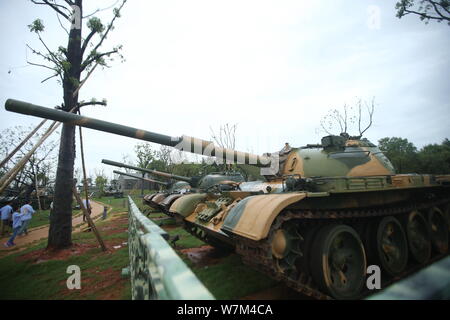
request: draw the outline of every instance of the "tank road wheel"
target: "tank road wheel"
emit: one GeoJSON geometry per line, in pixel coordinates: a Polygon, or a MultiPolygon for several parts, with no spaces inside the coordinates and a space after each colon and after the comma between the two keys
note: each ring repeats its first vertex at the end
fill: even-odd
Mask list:
{"type": "Polygon", "coordinates": [[[421,264],[425,263],[429,259],[431,255],[431,247],[430,234],[427,222],[421,213],[417,211],[412,211],[409,215],[407,219],[406,228],[408,241],[410,252],[415,261],[421,264]]]}
{"type": "Polygon", "coordinates": [[[296,260],[304,255],[300,248],[300,243],[304,240],[298,230],[298,226],[294,223],[287,222],[281,229],[276,230],[272,238],[271,243],[272,254],[276,259],[275,261],[277,270],[282,273],[290,273],[294,271],[296,266],[296,260]]]}
{"type": "Polygon", "coordinates": [[[433,247],[438,253],[442,254],[448,252],[448,242],[449,238],[448,229],[448,225],[447,220],[441,210],[434,206],[429,212],[428,216],[428,220],[430,228],[431,244],[432,242],[433,247]]]}
{"type": "Polygon", "coordinates": [[[378,226],[376,242],[377,240],[377,248],[378,258],[384,270],[391,276],[395,276],[401,273],[407,265],[408,259],[408,244],[406,236],[402,226],[396,218],[392,217],[385,217],[380,222],[378,226]]]}
{"type": "Polygon", "coordinates": [[[336,299],[354,299],[358,298],[365,282],[366,268],[366,258],[364,248],[359,236],[355,230],[349,226],[345,225],[329,225],[321,228],[316,237],[312,249],[311,271],[313,278],[318,285],[336,299]]]}

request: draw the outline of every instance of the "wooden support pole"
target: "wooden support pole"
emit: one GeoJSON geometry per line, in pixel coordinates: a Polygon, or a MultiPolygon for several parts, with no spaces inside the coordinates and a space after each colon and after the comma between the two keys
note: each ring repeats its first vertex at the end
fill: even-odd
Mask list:
{"type": "MultiPolygon", "coordinates": [[[[0,182],[0,194],[5,190],[14,179],[18,173],[22,170],[26,163],[40,145],[60,126],[61,122],[54,121],[48,128],[47,130],[41,138],[25,156],[10,170],[1,177],[0,182]]],[[[69,112],[75,111],[78,107],[73,107],[69,112]]]]}
{"type": "Polygon", "coordinates": [[[6,158],[2,160],[0,164],[0,168],[2,168],[12,157],[37,131],[47,120],[48,119],[43,119],[36,127],[16,146],[14,150],[5,157],[6,158]]]}
{"type": "MultiPolygon", "coordinates": [[[[82,133],[82,129],[80,125],[79,129],[80,141],[80,151],[81,149],[80,155],[81,153],[82,166],[84,181],[83,185],[84,185],[85,196],[86,202],[87,202],[89,198],[88,195],[88,191],[87,178],[85,164],[84,155],[84,151],[82,133]]],[[[87,209],[89,214],[91,214],[91,207],[90,209],[89,205],[87,209]]]]}
{"type": "Polygon", "coordinates": [[[56,130],[61,123],[57,123],[55,120],[50,126],[45,133],[27,154],[10,170],[0,179],[0,193],[2,193],[9,185],[16,176],[23,168],[39,146],[56,130]]]}
{"type": "Polygon", "coordinates": [[[41,203],[40,200],[38,184],[37,171],[37,165],[36,168],[34,170],[35,185],[37,201],[38,201],[38,205],[39,211],[42,211],[41,203]]]}
{"type": "Polygon", "coordinates": [[[91,218],[89,213],[87,209],[81,199],[76,189],[76,185],[73,185],[73,193],[77,201],[80,206],[87,221],[89,226],[94,233],[97,239],[97,240],[101,247],[103,251],[107,251],[107,249],[92,219],[91,218]]]}

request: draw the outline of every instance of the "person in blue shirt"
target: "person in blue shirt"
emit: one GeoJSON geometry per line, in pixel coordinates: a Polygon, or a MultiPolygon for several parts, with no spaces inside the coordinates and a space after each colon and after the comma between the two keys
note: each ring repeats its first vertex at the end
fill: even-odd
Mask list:
{"type": "Polygon", "coordinates": [[[18,212],[19,207],[18,206],[14,206],[13,211],[14,211],[12,215],[13,229],[13,233],[9,240],[3,245],[6,247],[10,247],[15,245],[14,240],[15,238],[18,234],[20,230],[22,225],[22,221],[21,218],[24,215],[18,212]]]}
{"type": "Polygon", "coordinates": [[[1,216],[1,236],[5,235],[6,227],[10,227],[10,223],[13,211],[12,202],[9,203],[1,208],[0,210],[1,216]]]}
{"type": "Polygon", "coordinates": [[[32,218],[32,216],[35,212],[31,205],[31,201],[27,201],[27,203],[20,208],[20,213],[22,214],[21,218],[22,222],[21,230],[20,228],[18,235],[22,235],[24,232],[27,236],[28,232],[27,228],[32,218]]]}

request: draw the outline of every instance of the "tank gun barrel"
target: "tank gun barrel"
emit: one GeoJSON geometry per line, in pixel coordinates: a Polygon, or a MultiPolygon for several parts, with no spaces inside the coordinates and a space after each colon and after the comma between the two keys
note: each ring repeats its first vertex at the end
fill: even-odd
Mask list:
{"type": "Polygon", "coordinates": [[[112,172],[120,175],[127,176],[139,179],[141,180],[150,182],[160,184],[166,186],[170,185],[170,183],[152,179],[144,177],[140,177],[140,176],[132,174],[119,171],[115,170],[112,172]]]}
{"type": "Polygon", "coordinates": [[[118,167],[126,168],[142,172],[144,172],[164,177],[187,182],[190,183],[192,182],[192,178],[189,177],[176,175],[163,172],[155,170],[144,168],[142,168],[122,163],[109,160],[103,158],[102,163],[118,167]]]}
{"type": "Polygon", "coordinates": [[[187,136],[174,137],[131,127],[62,111],[44,107],[13,99],[8,99],[5,103],[5,109],[13,112],[45,118],[70,124],[124,136],[168,146],[175,147],[180,150],[202,155],[215,157],[222,160],[233,163],[248,164],[260,167],[265,167],[270,166],[271,157],[265,156],[260,156],[250,153],[237,151],[216,146],[210,141],[200,139],[187,136]]]}

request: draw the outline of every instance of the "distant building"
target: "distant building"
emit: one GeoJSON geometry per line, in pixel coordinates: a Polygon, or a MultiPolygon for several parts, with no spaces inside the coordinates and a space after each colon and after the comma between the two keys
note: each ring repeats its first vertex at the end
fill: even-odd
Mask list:
{"type": "Polygon", "coordinates": [[[157,185],[153,183],[136,178],[122,175],[119,175],[118,182],[118,183],[121,187],[121,190],[142,189],[142,182],[144,185],[144,189],[151,189],[149,190],[155,189],[159,189],[158,185],[157,185]]]}

